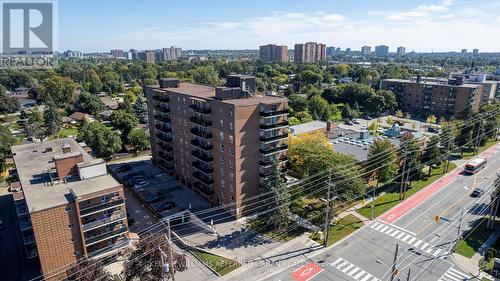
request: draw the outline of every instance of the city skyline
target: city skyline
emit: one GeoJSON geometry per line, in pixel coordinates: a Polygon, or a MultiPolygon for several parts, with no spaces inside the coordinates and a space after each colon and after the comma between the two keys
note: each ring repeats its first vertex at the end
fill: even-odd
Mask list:
{"type": "Polygon", "coordinates": [[[284,5],[278,1],[255,1],[234,6],[225,0],[214,3],[201,3],[194,1],[166,4],[156,0],[148,1],[139,5],[135,1],[106,2],[102,3],[92,0],[83,2],[77,1],[59,0],[59,51],[69,50],[80,50],[84,52],[108,52],[112,49],[157,49],[174,45],[185,49],[258,49],[258,46],[270,43],[291,46],[299,42],[323,42],[330,46],[360,50],[362,46],[388,45],[393,53],[398,46],[405,46],[408,52],[442,52],[478,49],[482,52],[500,51],[500,40],[478,40],[490,37],[500,26],[500,17],[494,13],[500,6],[500,1],[472,0],[422,0],[411,3],[384,1],[375,4],[362,0],[351,6],[345,4],[319,0],[284,5]],[[170,15],[168,10],[176,10],[170,15]]]}

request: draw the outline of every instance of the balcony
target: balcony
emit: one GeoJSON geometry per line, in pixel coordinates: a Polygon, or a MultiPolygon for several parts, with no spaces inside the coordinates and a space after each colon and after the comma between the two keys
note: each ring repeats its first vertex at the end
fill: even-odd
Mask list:
{"type": "Polygon", "coordinates": [[[88,256],[92,258],[99,258],[108,254],[110,254],[127,247],[131,244],[129,239],[123,239],[121,240],[116,242],[116,243],[106,247],[98,249],[88,253],[88,256]]]}
{"type": "Polygon", "coordinates": [[[82,226],[84,232],[104,225],[117,221],[122,220],[127,218],[126,213],[123,211],[117,211],[119,212],[114,212],[111,216],[103,217],[94,221],[88,223],[84,223],[82,226]]]}
{"type": "Polygon", "coordinates": [[[192,156],[199,160],[200,160],[206,163],[209,163],[213,161],[213,156],[210,156],[195,150],[195,151],[192,152],[192,156]]]}
{"type": "Polygon", "coordinates": [[[165,125],[156,124],[155,127],[156,129],[161,131],[165,133],[169,133],[173,131],[172,130],[170,127],[163,126],[165,125]]]}
{"type": "Polygon", "coordinates": [[[203,142],[200,141],[196,139],[195,140],[191,140],[191,144],[196,147],[206,151],[210,151],[213,150],[213,145],[203,142]]]}
{"type": "Polygon", "coordinates": [[[207,107],[203,107],[195,105],[190,105],[189,108],[191,110],[198,113],[205,114],[211,114],[212,112],[212,110],[211,109],[207,107]]]}
{"type": "Polygon", "coordinates": [[[91,235],[85,239],[87,247],[88,246],[97,243],[101,241],[109,239],[122,234],[126,233],[128,230],[127,226],[123,225],[117,229],[110,231],[103,232],[96,235],[91,235]]]}
{"type": "Polygon", "coordinates": [[[172,141],[172,137],[166,134],[158,133],[157,132],[156,137],[160,140],[161,140],[165,142],[170,142],[172,141]]]}
{"type": "Polygon", "coordinates": [[[19,220],[20,226],[20,228],[22,231],[27,230],[32,228],[32,226],[31,222],[29,218],[23,218],[25,219],[21,219],[19,220]]]}
{"type": "Polygon", "coordinates": [[[272,136],[261,136],[260,139],[261,142],[268,143],[277,141],[282,140],[288,138],[288,133],[283,133],[283,134],[272,136]]]}
{"type": "Polygon", "coordinates": [[[265,148],[261,148],[260,151],[261,154],[265,154],[265,155],[287,150],[288,149],[288,145],[284,144],[284,145],[276,147],[265,148]]]}
{"type": "Polygon", "coordinates": [[[157,115],[155,115],[155,120],[163,123],[169,123],[171,122],[171,118],[167,116],[157,115]]]}
{"type": "Polygon", "coordinates": [[[166,106],[160,105],[155,105],[154,108],[156,111],[163,113],[168,113],[170,112],[170,108],[166,106]]]}
{"type": "Polygon", "coordinates": [[[288,115],[289,111],[288,109],[283,109],[285,110],[276,110],[260,111],[260,116],[263,117],[271,117],[283,115],[288,115]]]}
{"type": "Polygon", "coordinates": [[[161,151],[159,153],[158,151],[158,156],[164,160],[168,162],[169,162],[174,160],[173,154],[172,156],[169,152],[168,154],[161,151]]]}
{"type": "Polygon", "coordinates": [[[160,149],[167,152],[171,152],[173,151],[173,147],[164,143],[160,143],[159,145],[160,149]]]}
{"type": "Polygon", "coordinates": [[[288,161],[287,156],[282,156],[282,157],[275,159],[264,159],[259,161],[260,165],[263,166],[267,167],[268,166],[274,165],[275,163],[279,164],[288,161]]]}
{"type": "Polygon", "coordinates": [[[200,193],[203,197],[208,199],[214,195],[214,190],[209,187],[199,182],[195,182],[193,185],[194,190],[200,193]]]}
{"type": "Polygon", "coordinates": [[[209,175],[213,173],[214,169],[211,167],[209,167],[200,163],[196,161],[192,163],[192,166],[198,170],[199,171],[207,175],[209,175]]]}
{"type": "Polygon", "coordinates": [[[206,185],[212,185],[214,182],[213,178],[212,178],[201,173],[197,171],[193,173],[193,177],[197,180],[206,185]]]}
{"type": "Polygon", "coordinates": [[[36,249],[32,249],[30,250],[26,250],[26,255],[28,259],[30,259],[34,258],[38,256],[38,253],[36,249]]]}
{"type": "Polygon", "coordinates": [[[283,121],[274,123],[268,123],[260,124],[260,128],[266,130],[280,128],[284,127],[288,127],[289,123],[288,120],[283,121]]]}
{"type": "Polygon", "coordinates": [[[31,235],[27,236],[23,236],[23,239],[24,245],[27,245],[35,243],[35,240],[34,235],[31,235]]]}
{"type": "MultiPolygon", "coordinates": [[[[272,168],[268,169],[267,169],[263,171],[260,171],[259,174],[260,177],[265,178],[269,177],[269,176],[272,172],[272,168]]],[[[285,167],[279,167],[278,170],[280,174],[286,173],[287,172],[287,168],[285,167]]]]}
{"type": "Polygon", "coordinates": [[[169,101],[169,97],[165,95],[158,95],[158,94],[153,96],[153,100],[156,101],[166,103],[170,102],[169,101]]]}
{"type": "Polygon", "coordinates": [[[158,161],[158,163],[159,166],[167,171],[171,171],[174,170],[174,165],[172,164],[166,163],[165,161],[162,160],[158,161]]]}
{"type": "Polygon", "coordinates": [[[197,128],[192,128],[190,131],[192,134],[205,139],[209,139],[212,138],[212,133],[203,131],[197,128]]]}
{"type": "Polygon", "coordinates": [[[30,212],[29,211],[25,203],[24,202],[22,203],[16,204],[16,210],[18,217],[20,217],[24,215],[26,215],[30,212]]]}
{"type": "Polygon", "coordinates": [[[190,122],[204,127],[208,127],[212,126],[212,122],[210,120],[202,119],[204,118],[194,117],[190,117],[190,122]]]}
{"type": "Polygon", "coordinates": [[[114,196],[109,200],[105,202],[101,203],[88,207],[80,209],[80,215],[83,216],[89,215],[96,212],[103,211],[107,209],[119,206],[124,204],[124,199],[120,196],[114,196]]]}

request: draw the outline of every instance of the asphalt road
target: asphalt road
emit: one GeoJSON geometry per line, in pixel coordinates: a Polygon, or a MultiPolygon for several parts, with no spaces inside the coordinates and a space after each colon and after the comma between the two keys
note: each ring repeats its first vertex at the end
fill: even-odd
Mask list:
{"type": "Polygon", "coordinates": [[[265,280],[294,280],[298,281],[317,280],[348,280],[367,281],[390,280],[396,247],[399,244],[396,266],[398,274],[393,280],[409,280],[442,281],[467,280],[470,276],[460,270],[449,258],[449,252],[459,235],[470,229],[478,219],[488,212],[492,184],[496,177],[496,172],[500,171],[500,143],[483,154],[488,157],[488,166],[475,176],[462,175],[460,167],[431,186],[416,194],[414,199],[404,202],[358,231],[357,233],[336,246],[319,255],[306,257],[307,264],[292,267],[265,280]],[[486,191],[484,195],[475,199],[469,195],[478,186],[486,191]],[[440,217],[440,221],[435,221],[436,216],[440,217]]]}

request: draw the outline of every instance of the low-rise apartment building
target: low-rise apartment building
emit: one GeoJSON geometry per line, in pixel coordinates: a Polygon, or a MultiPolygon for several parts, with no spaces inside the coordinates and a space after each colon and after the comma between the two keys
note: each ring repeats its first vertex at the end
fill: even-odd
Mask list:
{"type": "Polygon", "coordinates": [[[74,140],[69,138],[45,142],[12,146],[12,152],[22,191],[14,196],[27,256],[29,258],[38,258],[45,279],[60,279],[64,274],[65,269],[82,257],[98,258],[117,253],[129,245],[127,217],[123,187],[112,176],[108,175],[105,161],[101,159],[94,159],[74,140]]]}
{"type": "Polygon", "coordinates": [[[415,80],[393,79],[385,79],[381,81],[380,89],[393,91],[396,96],[398,102],[399,108],[403,111],[426,116],[432,114],[438,116],[457,116],[469,110],[477,112],[479,108],[482,89],[482,85],[466,84],[459,80],[448,80],[444,81],[436,80],[425,80],[418,76],[415,80]]]}
{"type": "Polygon", "coordinates": [[[286,154],[288,147],[288,103],[286,98],[260,95],[255,93],[255,76],[231,75],[227,79],[227,87],[214,87],[180,82],[175,78],[160,79],[159,86],[148,87],[147,92],[152,153],[154,163],[200,194],[215,205],[224,205],[226,210],[237,217],[253,210],[251,198],[259,194],[259,186],[263,185],[270,173],[274,163],[278,163],[280,169],[285,174],[287,161],[286,154]]]}

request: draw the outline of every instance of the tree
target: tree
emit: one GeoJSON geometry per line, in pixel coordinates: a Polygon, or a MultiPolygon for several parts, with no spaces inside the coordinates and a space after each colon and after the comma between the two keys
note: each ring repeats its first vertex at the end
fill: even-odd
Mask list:
{"type": "Polygon", "coordinates": [[[327,101],[320,96],[318,95],[312,97],[309,101],[309,105],[308,107],[309,111],[313,116],[314,119],[314,115],[317,115],[317,119],[318,118],[325,121],[329,119],[331,115],[330,108],[330,107],[327,101]]]}
{"type": "Polygon", "coordinates": [[[290,215],[289,205],[291,197],[286,184],[279,170],[278,163],[274,163],[270,174],[266,180],[261,192],[267,194],[260,202],[265,208],[266,213],[264,215],[272,226],[274,230],[281,230],[287,227],[290,223],[289,215],[290,215]]]}
{"type": "Polygon", "coordinates": [[[196,68],[189,71],[189,73],[193,79],[196,83],[211,85],[220,85],[219,75],[215,69],[212,65],[207,65],[209,66],[200,66],[196,68]]]}
{"type": "Polygon", "coordinates": [[[315,72],[311,70],[306,70],[301,73],[302,79],[302,81],[304,81],[306,85],[313,84],[313,85],[318,83],[322,81],[323,80],[323,76],[319,73],[315,72]]]}
{"type": "Polygon", "coordinates": [[[103,84],[99,76],[94,69],[90,69],[88,75],[88,79],[86,85],[85,83],[86,87],[87,91],[88,91],[93,94],[97,94],[101,92],[103,87],[103,84]]]}
{"type": "Polygon", "coordinates": [[[19,110],[19,104],[16,99],[14,99],[8,96],[6,92],[6,88],[2,85],[0,85],[0,114],[4,114],[5,115],[11,113],[13,113],[19,110]]]}
{"type": "Polygon", "coordinates": [[[349,104],[345,104],[342,109],[342,117],[349,120],[353,119],[354,113],[353,115],[353,110],[351,108],[349,104]]]}
{"type": "Polygon", "coordinates": [[[305,123],[313,121],[313,117],[308,113],[310,112],[304,111],[300,111],[302,112],[297,112],[295,115],[295,117],[299,119],[301,123],[305,123]]]}
{"type": "Polygon", "coordinates": [[[0,172],[3,172],[5,169],[5,160],[11,153],[11,146],[15,144],[15,139],[12,135],[10,130],[7,127],[0,125],[0,172]]]}
{"type": "Polygon", "coordinates": [[[298,118],[294,117],[290,117],[288,121],[289,121],[289,125],[292,126],[300,124],[301,122],[298,118]]]}
{"type": "Polygon", "coordinates": [[[402,111],[401,110],[397,110],[395,114],[396,117],[399,118],[403,118],[403,116],[404,116],[402,111]]]}
{"type": "Polygon", "coordinates": [[[62,120],[60,115],[58,111],[57,110],[56,106],[51,103],[50,104],[49,103],[44,111],[43,117],[45,129],[45,137],[52,136],[59,132],[61,130],[62,126],[62,120]]]}
{"type": "Polygon", "coordinates": [[[426,120],[426,122],[430,125],[428,126],[432,127],[432,124],[436,123],[437,119],[436,116],[435,116],[431,114],[431,115],[428,116],[426,120]]]}
{"type": "Polygon", "coordinates": [[[66,271],[67,275],[64,280],[71,281],[92,281],[97,280],[110,281],[115,280],[109,272],[105,270],[102,260],[96,260],[84,258],[75,263],[71,268],[66,271]]]}
{"type": "Polygon", "coordinates": [[[43,117],[39,110],[36,109],[29,115],[28,120],[27,133],[28,137],[32,137],[33,138],[38,139],[42,138],[43,134],[42,125],[43,127],[44,121],[43,117]]]}
{"type": "Polygon", "coordinates": [[[364,107],[368,105],[368,100],[376,94],[374,90],[369,86],[364,84],[354,83],[349,83],[351,84],[344,85],[342,89],[342,102],[349,103],[352,107],[357,100],[360,106],[364,107]]]}
{"type": "Polygon", "coordinates": [[[440,165],[442,161],[441,156],[441,152],[439,146],[440,142],[440,138],[439,135],[434,135],[429,141],[426,145],[424,149],[421,157],[421,161],[422,163],[426,163],[429,167],[428,176],[432,175],[431,174],[433,165],[440,165]]]}
{"type": "Polygon", "coordinates": [[[297,112],[306,111],[308,106],[308,101],[305,97],[295,94],[288,96],[288,103],[289,107],[294,111],[292,112],[297,112]]]}
{"type": "Polygon", "coordinates": [[[421,161],[421,145],[417,141],[413,135],[413,134],[409,132],[405,132],[402,136],[400,140],[400,159],[406,159],[400,167],[399,174],[404,176],[408,175],[409,181],[421,179],[423,175],[421,161]],[[405,175],[403,175],[403,171],[405,171],[405,175]]]}
{"type": "Polygon", "coordinates": [[[388,181],[394,178],[397,173],[398,169],[397,156],[396,147],[387,139],[383,140],[377,140],[370,146],[368,154],[367,170],[376,170],[377,184],[378,188],[379,183],[388,181]]]}
{"type": "Polygon", "coordinates": [[[75,105],[75,109],[78,111],[90,114],[96,116],[106,108],[103,102],[96,95],[85,92],[82,92],[77,98],[75,105]]]}
{"type": "Polygon", "coordinates": [[[324,134],[320,133],[313,133],[290,138],[290,143],[288,153],[288,157],[290,161],[292,169],[302,177],[304,177],[315,174],[326,169],[332,165],[334,157],[334,151],[332,150],[332,146],[324,134]]]}
{"type": "Polygon", "coordinates": [[[139,96],[136,100],[135,104],[134,105],[135,114],[138,116],[141,123],[146,123],[148,119],[147,105],[146,100],[143,96],[139,96]]]}
{"type": "Polygon", "coordinates": [[[138,151],[143,151],[149,148],[150,146],[150,142],[148,134],[143,130],[139,128],[134,128],[129,134],[127,138],[128,138],[129,145],[130,144],[138,151]]]}
{"type": "Polygon", "coordinates": [[[112,113],[111,118],[112,126],[117,130],[121,132],[122,136],[123,139],[126,140],[126,138],[133,128],[135,128],[138,124],[138,120],[136,116],[135,115],[124,110],[117,110],[112,113]]]}
{"type": "Polygon", "coordinates": [[[80,128],[77,139],[86,143],[93,151],[98,157],[107,158],[111,157],[115,153],[121,150],[122,146],[122,142],[120,138],[120,134],[118,131],[114,131],[110,128],[98,122],[90,122],[84,121],[83,125],[80,128]]]}
{"type": "Polygon", "coordinates": [[[56,75],[48,78],[42,81],[40,88],[43,98],[46,103],[52,103],[60,108],[73,103],[75,99],[77,86],[75,82],[70,78],[56,75]]]}
{"type": "Polygon", "coordinates": [[[102,89],[104,91],[110,94],[114,94],[124,92],[124,87],[123,83],[120,79],[120,78],[119,74],[113,71],[109,70],[108,70],[101,76],[101,80],[103,84],[102,89]]]}
{"type": "Polygon", "coordinates": [[[161,253],[158,248],[162,248],[163,253],[167,255],[166,260],[173,259],[173,265],[169,265],[170,267],[169,271],[173,274],[187,270],[186,256],[172,250],[173,255],[170,259],[170,244],[163,233],[159,233],[143,235],[135,248],[128,256],[126,260],[125,260],[123,273],[126,281],[140,280],[145,281],[151,281],[162,280],[162,277],[171,278],[171,274],[163,274],[163,267],[161,253]]]}

